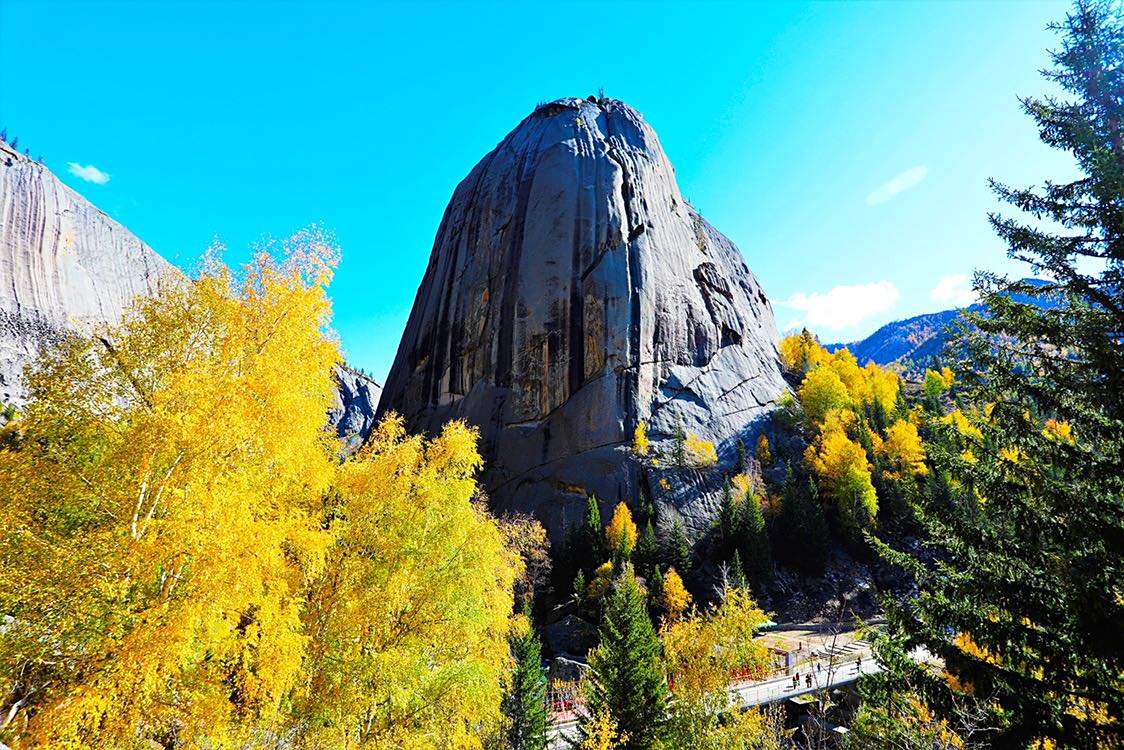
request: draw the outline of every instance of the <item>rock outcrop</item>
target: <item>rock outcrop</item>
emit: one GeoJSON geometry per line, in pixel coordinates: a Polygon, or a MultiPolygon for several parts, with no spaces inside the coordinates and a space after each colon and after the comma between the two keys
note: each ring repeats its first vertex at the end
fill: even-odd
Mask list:
{"type": "MultiPolygon", "coordinates": [[[[116,323],[135,297],[154,294],[162,283],[176,283],[184,277],[178,270],[128,230],[57,179],[47,168],[21,155],[0,141],[0,402],[20,405],[26,397],[21,382],[23,368],[42,347],[67,331],[87,331],[98,324],[116,323]]],[[[349,449],[363,440],[371,426],[381,390],[377,383],[345,366],[335,372],[339,387],[338,405],[327,415],[349,449]]]]}
{"type": "Polygon", "coordinates": [[[336,368],[337,392],[336,404],[329,412],[329,423],[334,426],[340,439],[344,442],[344,453],[350,453],[360,446],[374,425],[375,415],[382,389],[378,383],[366,375],[345,365],[336,368]]]}
{"type": "Polygon", "coordinates": [[[553,531],[581,519],[587,493],[610,503],[635,500],[643,481],[657,501],[699,530],[716,501],[713,481],[698,480],[703,494],[671,492],[625,450],[638,423],[645,423],[653,441],[668,441],[679,426],[715,443],[724,461],[732,460],[737,437],[752,439],[785,387],[777,354],[777,333],[769,302],[735,245],[707,223],[683,197],[656,135],[636,110],[616,100],[565,99],[540,106],[487,155],[457,187],[447,207],[379,408],[399,411],[413,430],[435,431],[448,419],[463,418],[481,428],[485,490],[500,508],[533,513],[553,531]]]}
{"type": "Polygon", "coordinates": [[[0,399],[18,404],[24,398],[20,378],[24,364],[33,357],[39,345],[66,330],[84,330],[99,323],[117,322],[135,296],[153,294],[161,283],[181,276],[177,270],[138,238],[58,180],[49,170],[0,143],[0,399]]]}

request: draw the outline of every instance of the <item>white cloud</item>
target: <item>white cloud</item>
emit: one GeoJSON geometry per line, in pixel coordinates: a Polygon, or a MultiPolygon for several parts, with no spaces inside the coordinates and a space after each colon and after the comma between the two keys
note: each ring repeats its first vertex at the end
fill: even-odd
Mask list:
{"type": "Polygon", "coordinates": [[[816,292],[810,293],[798,292],[779,304],[803,312],[803,317],[790,323],[787,327],[806,326],[818,331],[836,331],[845,329],[893,307],[898,301],[900,294],[896,286],[886,280],[860,285],[839,285],[824,293],[816,292]]]}
{"type": "Polygon", "coordinates": [[[943,276],[930,293],[930,298],[939,303],[956,307],[965,307],[977,302],[977,297],[971,286],[969,276],[965,274],[943,276]]]}
{"type": "Polygon", "coordinates": [[[84,166],[74,162],[68,162],[68,168],[70,173],[85,181],[97,184],[106,184],[110,179],[110,175],[91,164],[91,165],[84,166]]]}
{"type": "Polygon", "coordinates": [[[872,206],[885,203],[897,195],[921,183],[926,177],[929,171],[927,166],[921,165],[904,171],[876,188],[866,197],[866,204],[872,206]]]}

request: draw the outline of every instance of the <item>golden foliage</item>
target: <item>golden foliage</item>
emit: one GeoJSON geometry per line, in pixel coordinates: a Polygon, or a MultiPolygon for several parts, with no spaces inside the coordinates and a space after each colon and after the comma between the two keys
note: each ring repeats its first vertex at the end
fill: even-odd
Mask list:
{"type": "Polygon", "coordinates": [[[620,555],[621,558],[626,559],[630,556],[637,543],[637,529],[628,506],[622,502],[617,505],[611,520],[605,531],[608,548],[612,553],[620,555]]]}
{"type": "Polygon", "coordinates": [[[1022,462],[1024,454],[1018,447],[1007,447],[999,448],[998,454],[1001,460],[1014,464],[1019,464],[1022,462]]]}
{"type": "Polygon", "coordinates": [[[650,449],[650,441],[647,435],[647,427],[646,423],[641,421],[637,425],[634,431],[633,442],[633,452],[638,456],[648,456],[650,449]]]}
{"type": "Polygon", "coordinates": [[[805,462],[821,479],[832,497],[836,500],[843,524],[852,531],[864,528],[872,522],[877,512],[877,497],[872,483],[870,466],[865,450],[847,435],[844,424],[854,417],[833,411],[829,413],[814,443],[808,446],[805,453],[805,462]]]}
{"type": "MultiPolygon", "coordinates": [[[[667,622],[660,631],[670,675],[673,679],[674,692],[678,698],[699,698],[705,695],[724,691],[735,672],[744,670],[766,672],[771,659],[766,647],[754,640],[757,630],[768,618],[744,589],[734,588],[729,590],[720,605],[704,615],[699,614],[667,622]]],[[[671,577],[670,571],[664,586],[671,577]]]]}
{"type": "Polygon", "coordinates": [[[548,580],[552,566],[548,537],[545,529],[541,523],[530,516],[521,514],[509,514],[499,519],[498,523],[506,548],[515,553],[517,574],[515,582],[515,593],[517,601],[521,603],[529,603],[537,589],[548,580]]]}
{"type": "Polygon", "coordinates": [[[978,645],[972,638],[970,634],[962,632],[956,635],[953,639],[953,644],[964,653],[977,659],[983,661],[993,664],[999,664],[1000,662],[997,656],[991,653],[985,648],[978,645]]]}
{"type": "Polygon", "coordinates": [[[780,717],[776,712],[743,711],[729,688],[736,675],[755,674],[761,676],[768,671],[771,661],[768,648],[754,640],[757,630],[768,618],[743,588],[728,589],[721,604],[703,615],[695,614],[677,621],[665,623],[660,632],[668,667],[675,707],[670,724],[670,746],[699,748],[705,750],[776,750],[787,746],[780,717]]]}
{"type": "Polygon", "coordinates": [[[961,436],[974,440],[982,440],[982,431],[970,421],[968,417],[959,407],[951,411],[939,419],[944,423],[953,426],[961,436]]]}
{"type": "Polygon", "coordinates": [[[929,472],[925,464],[925,450],[919,433],[915,425],[905,420],[899,420],[886,429],[886,440],[881,442],[878,451],[896,471],[897,476],[910,475],[916,477],[924,476],[929,472]]]}
{"type": "Polygon", "coordinates": [[[499,723],[502,676],[509,657],[506,636],[519,555],[506,547],[499,527],[471,500],[476,490],[474,474],[481,464],[475,428],[451,421],[433,441],[406,434],[401,418],[391,415],[376,427],[361,453],[341,467],[336,485],[336,539],[323,574],[315,581],[306,615],[312,641],[306,659],[306,681],[293,702],[299,714],[310,719],[302,724],[302,742],[311,747],[343,747],[350,743],[416,747],[473,746],[479,730],[499,723]]]}
{"type": "Polygon", "coordinates": [[[608,712],[601,712],[595,715],[587,727],[585,736],[578,747],[582,750],[616,750],[625,746],[629,738],[628,734],[619,730],[616,723],[608,712]]]}
{"type": "Polygon", "coordinates": [[[718,460],[715,445],[691,433],[687,433],[685,440],[684,450],[688,464],[696,468],[707,468],[715,466],[718,460]]]}
{"type": "Polygon", "coordinates": [[[821,363],[827,359],[827,353],[806,329],[800,333],[788,336],[781,340],[779,350],[782,362],[788,370],[796,372],[804,372],[821,363]]]}
{"type": "Polygon", "coordinates": [[[589,582],[587,589],[587,597],[594,599],[599,598],[605,594],[611,586],[614,574],[614,568],[613,563],[608,561],[603,563],[595,570],[593,578],[589,582]]]}
{"type": "Polygon", "coordinates": [[[668,569],[663,581],[662,598],[662,604],[669,620],[673,621],[679,619],[691,604],[691,595],[686,589],[679,574],[673,567],[668,569]]]}
{"type": "Polygon", "coordinates": [[[1048,439],[1063,443],[1074,444],[1075,440],[1071,424],[1067,421],[1050,418],[1045,423],[1042,433],[1048,439]]]}
{"type": "Polygon", "coordinates": [[[335,343],[324,335],[330,312],[325,291],[335,256],[314,232],[296,236],[283,263],[258,255],[240,280],[215,263],[194,283],[172,286],[140,304],[121,324],[91,339],[75,338],[44,354],[29,379],[32,400],[20,422],[22,440],[0,451],[0,496],[6,498],[6,527],[0,535],[0,611],[13,616],[0,644],[0,678],[4,693],[17,679],[31,691],[35,709],[10,727],[6,738],[14,747],[134,747],[173,733],[182,744],[237,745],[249,726],[272,726],[281,720],[282,699],[296,686],[307,640],[300,617],[305,585],[321,573],[331,537],[321,522],[320,504],[331,480],[337,450],[322,427],[333,396],[332,366],[340,359],[335,343]]]}
{"type": "Polygon", "coordinates": [[[847,408],[852,403],[846,386],[836,371],[829,367],[818,367],[809,372],[799,389],[799,399],[808,418],[813,424],[822,423],[829,411],[847,408]]]}
{"type": "Polygon", "coordinates": [[[506,637],[519,556],[507,549],[497,524],[471,502],[479,460],[475,432],[456,422],[432,442],[406,436],[399,418],[385,420],[362,453],[340,465],[338,443],[324,425],[335,396],[332,369],[340,357],[327,328],[330,311],[325,291],[335,255],[314,232],[296,236],[283,263],[257,256],[241,280],[213,262],[198,280],[166,289],[96,339],[73,338],[45,356],[29,379],[33,401],[0,451],[0,488],[8,523],[0,533],[0,611],[13,617],[0,632],[0,695],[19,687],[29,698],[2,736],[13,748],[144,748],[174,740],[181,747],[238,748],[283,735],[296,746],[337,747],[367,744],[415,748],[478,745],[477,735],[498,721],[502,678],[509,656],[506,637]]]}
{"type": "Polygon", "coordinates": [[[756,457],[762,466],[769,467],[772,463],[772,453],[768,439],[765,434],[761,434],[758,439],[756,446],[756,457]]]}

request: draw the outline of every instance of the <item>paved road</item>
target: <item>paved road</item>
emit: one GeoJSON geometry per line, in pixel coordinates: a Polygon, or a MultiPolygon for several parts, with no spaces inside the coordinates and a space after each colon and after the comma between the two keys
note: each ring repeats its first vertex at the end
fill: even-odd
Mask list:
{"type": "MultiPolygon", "coordinates": [[[[794,689],[791,676],[786,675],[757,682],[742,683],[731,687],[731,692],[739,697],[743,708],[778,702],[797,696],[827,688],[839,687],[855,682],[861,674],[871,674],[880,671],[878,664],[871,656],[866,644],[831,649],[822,655],[822,671],[811,673],[813,678],[811,686],[806,684],[804,666],[800,670],[799,686],[794,689]],[[834,667],[829,673],[828,660],[836,661],[834,667]],[[861,655],[861,664],[856,664],[855,659],[861,655]]],[[[548,733],[548,748],[569,748],[567,741],[577,738],[577,720],[570,720],[552,726],[548,733]]]]}

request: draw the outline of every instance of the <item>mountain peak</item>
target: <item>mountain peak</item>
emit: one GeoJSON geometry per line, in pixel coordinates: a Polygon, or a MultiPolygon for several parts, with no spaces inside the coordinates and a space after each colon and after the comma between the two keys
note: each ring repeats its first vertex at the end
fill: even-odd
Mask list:
{"type": "Polygon", "coordinates": [[[679,493],[668,491],[623,451],[637,426],[645,423],[653,440],[669,440],[681,427],[717,444],[720,454],[733,457],[735,439],[760,428],[772,402],[785,388],[777,355],[777,334],[769,302],[735,246],[684,201],[658,137],[636,109],[616,100],[566,98],[540,105],[483,158],[455,190],[444,216],[379,408],[402,413],[412,431],[436,431],[449,419],[463,418],[481,429],[486,465],[483,486],[500,506],[537,514],[552,530],[580,519],[590,494],[607,501],[635,501],[643,488],[691,527],[704,528],[710,489],[679,493]]]}

